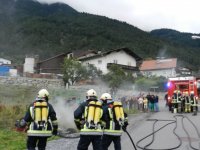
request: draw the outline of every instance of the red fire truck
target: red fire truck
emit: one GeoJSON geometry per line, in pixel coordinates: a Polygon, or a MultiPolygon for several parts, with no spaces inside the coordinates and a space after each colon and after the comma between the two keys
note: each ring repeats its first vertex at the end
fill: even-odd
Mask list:
{"type": "Polygon", "coordinates": [[[179,77],[169,78],[168,81],[167,85],[168,89],[168,105],[170,110],[171,108],[172,97],[175,90],[179,90],[181,93],[188,92],[190,95],[190,93],[194,93],[194,95],[197,99],[199,96],[200,82],[200,78],[196,78],[196,77],[191,76],[189,77],[179,77]]]}

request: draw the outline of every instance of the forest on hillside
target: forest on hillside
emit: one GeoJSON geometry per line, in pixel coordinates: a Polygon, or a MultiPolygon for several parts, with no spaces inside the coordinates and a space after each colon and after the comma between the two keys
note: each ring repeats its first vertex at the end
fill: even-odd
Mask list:
{"type": "MultiPolygon", "coordinates": [[[[154,34],[140,30],[140,29],[129,24],[102,16],[93,15],[85,13],[81,13],[66,4],[58,3],[49,5],[30,0],[0,0],[0,56],[9,59],[18,64],[23,62],[26,55],[39,55],[40,60],[46,58],[65,52],[79,50],[97,50],[106,51],[117,48],[126,47],[137,53],[141,57],[145,59],[153,59],[157,57],[177,57],[181,60],[179,64],[197,69],[200,55],[198,52],[199,46],[194,47],[186,46],[181,43],[176,43],[169,39],[164,38],[154,34]]],[[[179,38],[182,38],[182,34],[178,34],[179,38]]]]}

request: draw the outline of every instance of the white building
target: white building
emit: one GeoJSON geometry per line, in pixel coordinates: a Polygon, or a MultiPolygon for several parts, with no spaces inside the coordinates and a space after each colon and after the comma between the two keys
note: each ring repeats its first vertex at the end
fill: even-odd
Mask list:
{"type": "Polygon", "coordinates": [[[99,52],[90,56],[86,55],[88,56],[79,57],[79,59],[82,63],[84,65],[92,64],[100,70],[105,74],[109,72],[108,67],[113,64],[115,64],[119,65],[122,69],[135,71],[139,71],[138,64],[138,63],[143,59],[134,53],[134,52],[127,48],[121,48],[119,49],[113,50],[106,52],[103,53],[99,52]]]}
{"type": "Polygon", "coordinates": [[[172,58],[168,59],[164,59],[150,60],[143,61],[142,66],[141,64],[140,70],[142,74],[149,77],[150,76],[163,76],[167,78],[170,77],[176,77],[177,75],[176,71],[177,65],[177,58],[172,58]]]}
{"type": "Polygon", "coordinates": [[[11,61],[3,58],[0,58],[0,65],[6,64],[9,65],[11,64],[11,61]]]}
{"type": "Polygon", "coordinates": [[[27,73],[25,72],[30,73],[34,73],[35,60],[36,59],[32,57],[28,57],[24,59],[26,60],[25,61],[23,69],[24,71],[22,72],[27,73]]]}

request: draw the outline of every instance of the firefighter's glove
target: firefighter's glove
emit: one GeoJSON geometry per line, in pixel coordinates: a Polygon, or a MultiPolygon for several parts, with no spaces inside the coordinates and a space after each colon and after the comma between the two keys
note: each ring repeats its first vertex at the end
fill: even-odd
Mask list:
{"type": "Polygon", "coordinates": [[[122,125],[122,130],[125,131],[126,131],[128,124],[128,122],[124,122],[123,127],[122,125]]]}
{"type": "Polygon", "coordinates": [[[20,127],[25,128],[27,124],[25,120],[23,119],[21,119],[20,122],[20,127]]]}
{"type": "Polygon", "coordinates": [[[52,132],[52,134],[56,136],[58,134],[57,130],[54,129],[52,132]]]}
{"type": "Polygon", "coordinates": [[[23,119],[19,119],[21,120],[17,120],[15,124],[16,127],[21,128],[25,128],[27,124],[25,120],[23,119]]]}

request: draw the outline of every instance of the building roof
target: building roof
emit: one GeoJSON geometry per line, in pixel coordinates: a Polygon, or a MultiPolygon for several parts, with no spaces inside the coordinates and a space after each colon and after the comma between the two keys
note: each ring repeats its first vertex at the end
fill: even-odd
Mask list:
{"type": "Polygon", "coordinates": [[[96,58],[102,57],[107,55],[113,52],[118,52],[122,50],[124,51],[136,59],[136,61],[138,61],[142,60],[142,58],[136,54],[131,50],[127,48],[118,48],[120,49],[116,49],[105,52],[95,54],[91,56],[85,56],[77,58],[80,60],[80,61],[93,59],[96,58]]]}
{"type": "Polygon", "coordinates": [[[51,57],[42,61],[38,62],[38,64],[48,61],[61,56],[66,56],[71,53],[73,52],[68,52],[66,53],[58,54],[58,55],[51,57]]]}
{"type": "Polygon", "coordinates": [[[140,68],[141,71],[152,70],[166,69],[175,68],[177,67],[177,58],[171,58],[169,59],[163,59],[153,60],[149,60],[143,61],[143,62],[140,68]]]}

